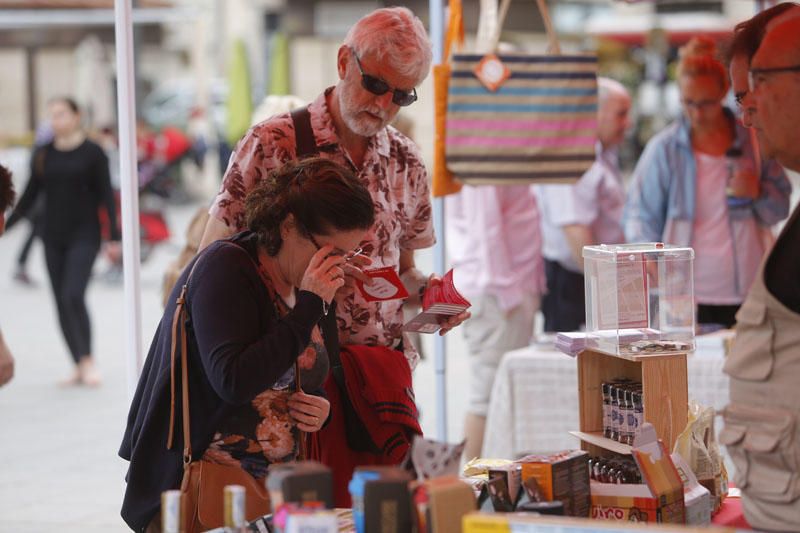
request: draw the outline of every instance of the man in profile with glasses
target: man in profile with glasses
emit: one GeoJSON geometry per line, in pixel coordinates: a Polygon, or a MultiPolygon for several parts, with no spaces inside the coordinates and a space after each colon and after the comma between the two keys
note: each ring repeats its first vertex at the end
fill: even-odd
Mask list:
{"type": "MultiPolygon", "coordinates": [[[[723,369],[730,377],[730,403],[723,412],[725,424],[719,438],[726,446],[736,468],[734,482],[742,491],[742,504],[747,521],[754,529],[769,531],[797,531],[800,524],[800,399],[797,388],[800,376],[800,209],[796,206],[773,248],[767,255],[748,295],[737,316],[736,337],[723,369]]],[[[766,33],[749,65],[748,101],[751,106],[750,121],[774,158],[787,169],[800,173],[800,139],[797,132],[800,119],[800,14],[795,6],[768,24],[766,33]]]]}
{"type": "MultiPolygon", "coordinates": [[[[244,228],[243,198],[258,180],[266,179],[272,169],[292,159],[317,154],[350,167],[366,185],[375,203],[377,221],[360,246],[362,254],[348,262],[352,265],[396,268],[410,296],[405,303],[417,304],[429,278],[415,268],[414,250],[432,246],[435,242],[428,179],[419,148],[409,139],[389,125],[401,108],[417,101],[417,88],[428,75],[432,58],[431,44],[420,20],[407,7],[377,9],[366,15],[351,28],[337,54],[336,61],[339,80],[306,108],[271,118],[254,126],[240,142],[231,158],[221,189],[211,208],[201,247],[244,228]]],[[[344,345],[386,346],[403,352],[412,370],[419,359],[417,350],[403,335],[402,300],[367,302],[350,282],[338,292],[336,300],[340,342],[344,345]]],[[[463,313],[444,322],[443,333],[454,327],[470,315],[463,313]]],[[[349,268],[349,273],[365,282],[370,280],[357,269],[349,268]]],[[[322,245],[325,236],[312,235],[322,245]]]]}

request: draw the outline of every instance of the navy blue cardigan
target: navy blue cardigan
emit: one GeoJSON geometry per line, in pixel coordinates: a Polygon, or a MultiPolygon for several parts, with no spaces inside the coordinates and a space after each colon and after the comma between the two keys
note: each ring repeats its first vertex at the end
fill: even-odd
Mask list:
{"type": "MultiPolygon", "coordinates": [[[[187,330],[192,453],[195,460],[200,458],[208,446],[221,421],[233,406],[247,403],[277,380],[293,365],[296,358],[309,343],[313,327],[323,320],[323,331],[335,331],[335,312],[323,316],[321,299],[311,292],[299,291],[294,309],[286,316],[279,320],[254,262],[257,258],[255,234],[244,232],[229,239],[213,243],[185,269],[174,288],[150,348],[129,413],[127,426],[118,455],[130,462],[126,479],[128,483],[120,515],[133,530],[142,531],[159,511],[161,491],[179,488],[182,477],[182,420],[180,402],[180,357],[176,371],[176,418],[173,448],[166,450],[170,410],[170,369],[171,329],[176,299],[193,266],[197,262],[187,290],[188,309],[190,318],[187,330]]],[[[325,335],[327,350],[338,349],[336,335],[325,335]]]]}

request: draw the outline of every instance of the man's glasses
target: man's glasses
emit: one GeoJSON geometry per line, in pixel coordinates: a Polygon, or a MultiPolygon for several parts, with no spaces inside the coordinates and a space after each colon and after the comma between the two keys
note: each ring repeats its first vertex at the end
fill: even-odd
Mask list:
{"type": "Polygon", "coordinates": [[[381,96],[392,90],[392,102],[399,106],[405,107],[410,105],[417,100],[417,94],[415,88],[410,91],[394,88],[393,90],[385,81],[365,73],[361,64],[358,56],[352,46],[350,49],[361,74],[362,87],[376,96],[381,96]]]}
{"type": "Polygon", "coordinates": [[[748,73],[748,79],[749,91],[754,92],[759,85],[765,81],[767,74],[773,74],[789,72],[800,72],[800,64],[796,65],[783,67],[759,68],[751,68],[748,73]]]}
{"type": "MultiPolygon", "coordinates": [[[[364,250],[360,247],[359,247],[349,252],[343,252],[339,250],[334,250],[331,254],[343,256],[345,261],[348,262],[352,261],[355,257],[362,254],[364,250]]],[[[315,246],[317,250],[320,250],[322,247],[311,233],[306,231],[305,234],[309,241],[315,246]]]]}

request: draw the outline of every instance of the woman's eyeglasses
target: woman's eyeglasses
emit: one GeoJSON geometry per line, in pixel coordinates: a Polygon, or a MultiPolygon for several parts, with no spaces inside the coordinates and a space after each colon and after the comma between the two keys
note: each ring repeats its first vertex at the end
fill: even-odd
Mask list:
{"type": "MultiPolygon", "coordinates": [[[[343,256],[345,261],[348,262],[352,261],[355,257],[363,254],[363,247],[359,247],[349,252],[343,252],[334,250],[331,255],[339,255],[343,256]]],[[[322,247],[310,232],[304,232],[309,241],[318,249],[319,251],[322,247]]]]}
{"type": "Polygon", "coordinates": [[[365,73],[361,64],[358,56],[352,46],[350,49],[361,74],[362,87],[376,96],[381,96],[392,90],[392,102],[399,106],[405,107],[410,105],[417,100],[417,94],[415,88],[410,91],[394,88],[393,90],[385,81],[365,73]]]}

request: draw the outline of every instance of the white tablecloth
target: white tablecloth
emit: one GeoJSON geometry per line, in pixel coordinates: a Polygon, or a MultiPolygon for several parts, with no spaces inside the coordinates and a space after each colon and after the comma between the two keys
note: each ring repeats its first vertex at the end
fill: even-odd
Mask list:
{"type": "MultiPolygon", "coordinates": [[[[578,440],[567,433],[579,429],[577,373],[577,359],[545,347],[532,346],[507,353],[502,360],[497,373],[488,412],[482,455],[488,458],[515,458],[527,453],[579,448],[578,440]]],[[[704,350],[698,346],[698,351],[687,357],[689,399],[719,410],[728,403],[728,378],[722,371],[724,356],[721,350],[704,350]]]]}

